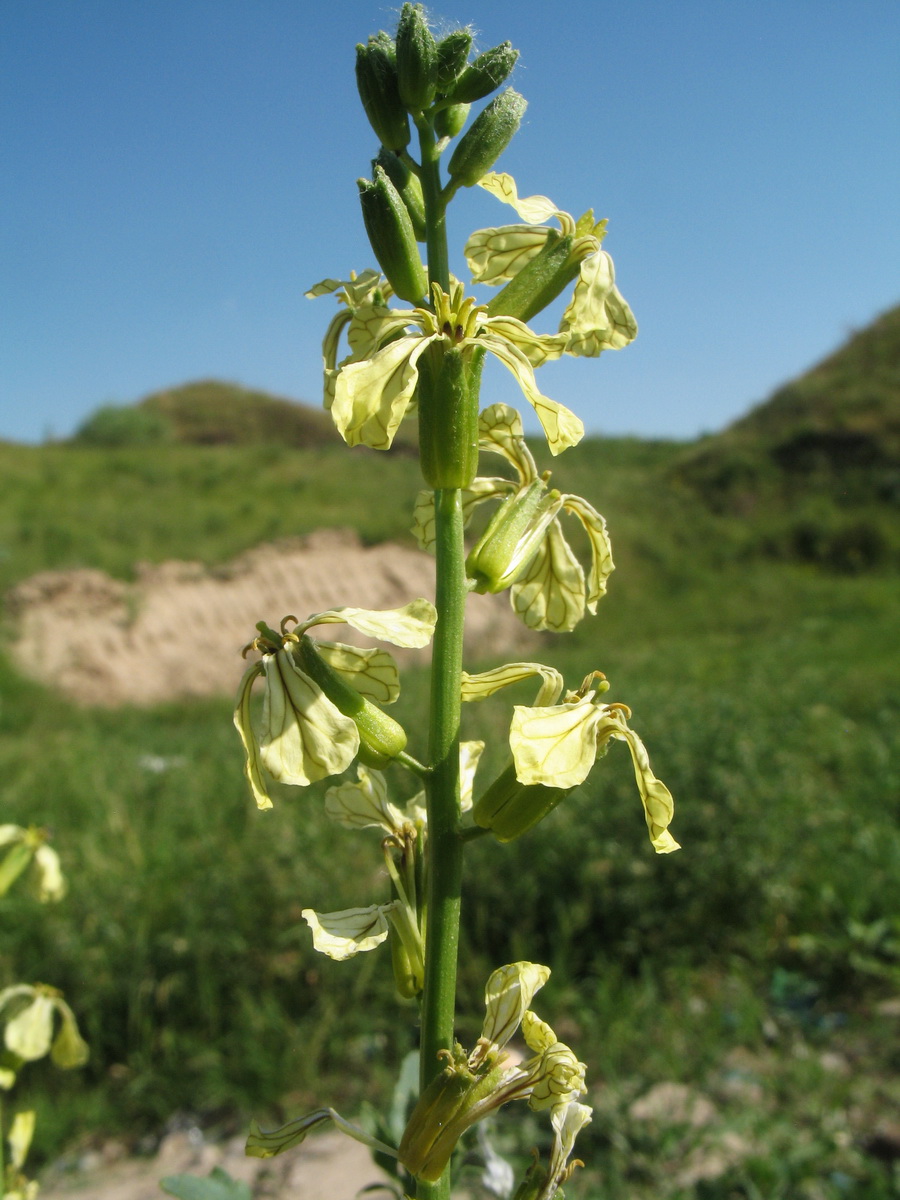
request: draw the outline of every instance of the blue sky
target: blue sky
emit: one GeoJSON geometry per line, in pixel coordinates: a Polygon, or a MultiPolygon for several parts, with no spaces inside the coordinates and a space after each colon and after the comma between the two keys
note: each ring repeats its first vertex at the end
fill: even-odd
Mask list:
{"type": "MultiPolygon", "coordinates": [[[[310,283],[372,264],[359,217],[356,184],[377,148],[354,91],[354,44],[379,28],[395,28],[396,8],[360,0],[2,0],[0,27],[0,437],[26,442],[67,435],[95,408],[192,379],[216,377],[317,403],[320,395],[320,342],[333,301],[303,299],[310,283]]],[[[610,222],[606,245],[640,326],[638,341],[622,352],[548,365],[540,374],[542,391],[576,409],[592,432],[685,438],[722,427],[900,298],[900,3],[889,0],[636,0],[623,4],[448,0],[432,9],[446,24],[474,23],[480,49],[509,38],[523,53],[512,82],[530,101],[521,132],[498,166],[514,174],[524,195],[540,191],[576,215],[589,206],[610,222]]],[[[459,249],[472,228],[507,222],[513,214],[486,195],[463,192],[451,223],[456,270],[464,273],[459,249]]],[[[484,401],[520,402],[500,369],[487,377],[484,401]]]]}

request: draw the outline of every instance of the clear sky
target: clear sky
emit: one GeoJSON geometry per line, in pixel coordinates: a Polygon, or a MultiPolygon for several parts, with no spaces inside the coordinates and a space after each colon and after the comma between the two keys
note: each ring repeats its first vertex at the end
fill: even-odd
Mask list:
{"type": "MultiPolygon", "coordinates": [[[[355,93],[354,45],[379,28],[395,29],[397,8],[370,0],[0,0],[0,437],[25,441],[68,435],[98,404],[131,401],[161,387],[211,376],[318,403],[320,396],[320,340],[334,303],[302,297],[312,282],[373,264],[362,230],[355,183],[377,148],[355,93]]],[[[515,174],[522,194],[542,192],[576,216],[590,205],[610,222],[606,245],[641,329],[634,345],[596,360],[566,360],[541,370],[542,391],[576,409],[592,432],[682,438],[720,428],[900,299],[900,2],[889,0],[633,0],[627,3],[439,0],[432,12],[449,23],[474,23],[481,50],[509,38],[523,53],[512,82],[530,101],[521,132],[498,166],[515,174]]],[[[454,202],[455,269],[464,274],[460,246],[471,229],[516,220],[511,211],[475,189],[454,202]]],[[[520,401],[500,369],[486,378],[485,400],[520,401]]]]}

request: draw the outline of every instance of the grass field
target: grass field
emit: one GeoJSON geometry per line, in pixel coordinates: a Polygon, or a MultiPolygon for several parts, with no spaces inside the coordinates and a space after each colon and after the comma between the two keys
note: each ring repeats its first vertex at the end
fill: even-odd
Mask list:
{"type": "MultiPolygon", "coordinates": [[[[846,571],[760,552],[758,533],[744,514],[711,510],[675,469],[686,449],[678,444],[590,440],[554,464],[554,483],[588,497],[608,516],[618,569],[597,615],[568,639],[546,640],[539,657],[563,669],[571,686],[592,668],[604,670],[675,797],[680,853],[656,858],[648,844],[627,753],[615,748],[577,792],[532,834],[504,848],[485,838],[471,848],[464,925],[461,1040],[477,1035],[484,977],[495,964],[526,956],[554,968],[540,1010],[588,1062],[596,1115],[579,1148],[592,1167],[566,1191],[577,1197],[867,1197],[897,1195],[900,1142],[887,1126],[900,1103],[900,760],[898,752],[897,575],[887,566],[846,571]]],[[[273,813],[257,814],[245,790],[228,699],[114,712],[79,709],[0,663],[0,791],[3,820],[50,825],[70,882],[69,897],[50,911],[11,893],[0,930],[0,981],[41,978],[66,989],[93,1049],[90,1065],[75,1077],[34,1066],[22,1087],[39,1108],[39,1150],[45,1157],[99,1130],[141,1137],[181,1110],[210,1125],[338,1101],[346,1113],[385,1097],[398,1062],[411,1045],[413,1011],[394,1000],[386,953],[337,964],[313,954],[300,908],[336,908],[380,899],[377,844],[363,834],[335,835],[322,810],[322,788],[279,791],[273,813]]],[[[137,559],[191,558],[217,564],[256,543],[330,526],[355,526],[366,540],[406,539],[417,469],[409,456],[252,446],[157,445],[141,447],[0,447],[0,587],[48,567],[95,566],[127,579],[137,559]]],[[[410,672],[398,708],[414,750],[423,748],[424,675],[410,672]]],[[[470,713],[490,729],[483,779],[498,767],[511,696],[470,713]]]]}

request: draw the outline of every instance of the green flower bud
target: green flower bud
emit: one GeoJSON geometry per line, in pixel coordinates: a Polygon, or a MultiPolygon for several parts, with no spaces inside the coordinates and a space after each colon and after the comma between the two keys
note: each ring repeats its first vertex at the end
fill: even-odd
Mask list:
{"type": "Polygon", "coordinates": [[[404,3],[397,31],[396,46],[397,75],[400,99],[409,111],[420,111],[430,106],[435,97],[437,82],[437,46],[426,21],[421,4],[404,3]]]}
{"type": "Polygon", "coordinates": [[[460,29],[450,33],[437,44],[436,76],[438,88],[445,92],[456,80],[466,67],[473,40],[470,32],[466,29],[460,29]]]}
{"type": "Polygon", "coordinates": [[[547,816],[573,789],[569,788],[557,788],[542,784],[524,785],[516,777],[515,765],[511,763],[476,802],[473,808],[473,818],[480,827],[490,830],[499,841],[508,842],[527,832],[547,816]]]}
{"type": "Polygon", "coordinates": [[[491,316],[508,315],[526,323],[561,294],[572,280],[578,277],[581,268],[582,256],[572,254],[575,238],[570,235],[561,235],[552,230],[542,249],[489,302],[488,311],[491,316]]]}
{"type": "Polygon", "coordinates": [[[442,339],[432,345],[419,360],[419,429],[420,461],[423,477],[432,489],[469,487],[476,474],[478,462],[478,386],[472,387],[471,370],[459,346],[445,346],[442,339]]]}
{"type": "Polygon", "coordinates": [[[395,986],[399,995],[405,999],[413,999],[421,993],[424,985],[424,968],[420,954],[412,953],[402,940],[395,927],[389,940],[395,986]]]}
{"type": "Polygon", "coordinates": [[[508,496],[496,511],[483,535],[470,552],[466,562],[467,575],[474,583],[474,591],[496,593],[511,586],[527,569],[543,541],[547,527],[561,507],[561,496],[556,490],[547,493],[546,480],[540,478],[533,481],[525,490],[508,496]]]}
{"type": "Polygon", "coordinates": [[[442,138],[451,138],[456,136],[462,129],[467,119],[470,109],[470,104],[455,104],[436,112],[434,120],[434,128],[437,135],[442,138]]]}
{"type": "Polygon", "coordinates": [[[388,176],[403,201],[411,220],[417,241],[426,241],[425,207],[421,184],[417,175],[396,155],[382,147],[377,157],[372,163],[373,173],[376,166],[380,166],[388,176]]]}
{"type": "Polygon", "coordinates": [[[341,713],[353,721],[359,733],[360,748],[390,761],[405,749],[407,738],[402,726],[377,706],[361,695],[324,661],[317,651],[313,639],[303,634],[296,648],[292,651],[301,670],[314,682],[341,713]]]}
{"type": "Polygon", "coordinates": [[[384,170],[376,165],[374,172],[374,182],[363,179],[358,180],[364,223],[373,250],[383,272],[397,296],[414,304],[420,303],[428,290],[428,281],[416,243],[415,233],[410,215],[400,195],[384,170]]]}
{"type": "Polygon", "coordinates": [[[483,98],[495,90],[508,78],[514,67],[520,53],[507,41],[479,55],[460,75],[453,86],[447,90],[447,98],[456,103],[469,103],[483,98]]]}
{"type": "Polygon", "coordinates": [[[359,94],[368,119],[380,142],[390,150],[399,151],[405,148],[411,139],[407,113],[400,99],[396,65],[393,53],[393,44],[387,35],[380,34],[365,45],[357,45],[356,77],[359,94]]]}
{"type": "Polygon", "coordinates": [[[520,94],[509,88],[498,96],[482,111],[456,147],[448,165],[448,171],[451,178],[464,186],[474,186],[491,168],[507,146],[517,130],[528,103],[520,94]]]}

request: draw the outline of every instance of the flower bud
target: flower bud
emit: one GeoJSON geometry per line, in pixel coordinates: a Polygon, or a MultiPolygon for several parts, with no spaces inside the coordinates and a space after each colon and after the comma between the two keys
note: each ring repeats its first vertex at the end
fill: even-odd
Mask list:
{"type": "Polygon", "coordinates": [[[508,78],[514,67],[520,53],[507,41],[481,54],[468,66],[462,72],[454,84],[447,92],[447,98],[456,103],[469,103],[483,98],[495,90],[508,78]]]}
{"type": "Polygon", "coordinates": [[[420,303],[428,290],[427,278],[416,243],[415,233],[410,215],[400,195],[382,167],[375,166],[374,181],[359,179],[358,184],[365,227],[373,250],[382,270],[397,296],[414,304],[420,303]]]}
{"type": "Polygon", "coordinates": [[[547,493],[545,479],[535,479],[524,491],[507,497],[496,511],[483,535],[470,552],[466,561],[467,576],[474,582],[474,591],[494,593],[502,591],[516,582],[529,565],[540,547],[547,527],[560,507],[561,498],[557,490],[547,493]]]}
{"type": "Polygon", "coordinates": [[[426,483],[434,489],[469,487],[476,474],[478,462],[478,411],[479,389],[472,386],[471,364],[465,360],[460,346],[445,346],[442,339],[419,358],[419,437],[421,470],[426,483]]]}
{"type": "Polygon", "coordinates": [[[421,4],[404,3],[399,21],[396,40],[396,63],[400,99],[409,111],[420,111],[430,106],[435,97],[437,81],[437,46],[426,21],[421,4]]]}
{"type": "Polygon", "coordinates": [[[517,130],[528,102],[518,93],[509,87],[491,102],[480,114],[458,144],[448,164],[448,171],[451,178],[464,186],[474,186],[491,168],[507,146],[517,130]]]}
{"type": "Polygon", "coordinates": [[[462,129],[467,119],[470,108],[470,104],[455,104],[436,112],[434,120],[435,133],[441,138],[451,138],[456,136],[462,129]]]}
{"type": "Polygon", "coordinates": [[[436,53],[436,75],[438,88],[445,93],[465,69],[472,44],[472,34],[466,29],[460,29],[450,33],[438,43],[436,53]]]}
{"type": "Polygon", "coordinates": [[[317,652],[314,641],[306,635],[302,635],[299,644],[292,651],[299,667],[319,688],[341,713],[352,720],[357,728],[360,740],[360,758],[367,752],[382,761],[391,760],[405,749],[407,738],[402,726],[381,709],[350,686],[317,652]]]}
{"type": "Polygon", "coordinates": [[[426,229],[424,199],[421,184],[417,175],[394,153],[382,147],[377,157],[372,163],[373,173],[377,165],[383,169],[399,194],[409,215],[417,241],[426,241],[426,229]]]}
{"type": "Polygon", "coordinates": [[[473,819],[482,828],[489,829],[500,842],[508,842],[527,832],[547,816],[573,789],[569,788],[557,788],[542,784],[524,785],[516,779],[515,765],[511,763],[476,802],[473,808],[473,819]]]}
{"type": "Polygon", "coordinates": [[[491,316],[508,315],[526,323],[559,296],[572,280],[578,276],[581,266],[581,257],[572,253],[575,239],[570,235],[561,235],[551,231],[544,246],[489,302],[488,311],[491,316]]]}
{"type": "Polygon", "coordinates": [[[399,151],[405,148],[411,139],[408,117],[400,98],[393,44],[386,34],[370,39],[368,45],[357,44],[356,78],[359,94],[368,119],[380,142],[390,150],[399,151]]]}

